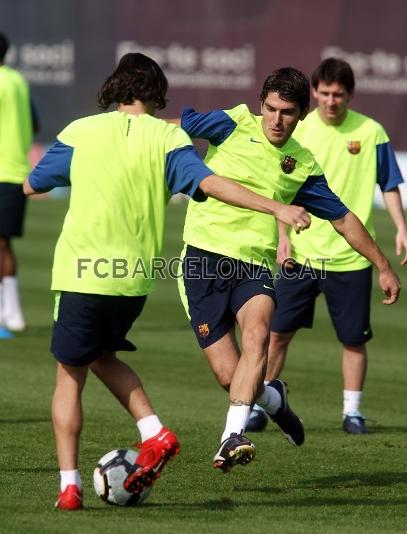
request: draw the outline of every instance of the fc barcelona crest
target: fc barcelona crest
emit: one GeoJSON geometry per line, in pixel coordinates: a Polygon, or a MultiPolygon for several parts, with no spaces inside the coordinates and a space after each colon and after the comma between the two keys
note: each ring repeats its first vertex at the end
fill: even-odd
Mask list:
{"type": "Polygon", "coordinates": [[[286,156],[285,156],[280,166],[284,173],[288,174],[292,173],[295,168],[295,167],[297,160],[292,157],[288,155],[286,156]]]}
{"type": "Polygon", "coordinates": [[[198,326],[198,331],[200,336],[205,338],[206,337],[209,335],[209,327],[207,323],[206,323],[198,326]]]}
{"type": "Polygon", "coordinates": [[[348,141],[347,147],[350,154],[351,154],[355,155],[360,153],[361,149],[361,142],[359,141],[348,141]]]}

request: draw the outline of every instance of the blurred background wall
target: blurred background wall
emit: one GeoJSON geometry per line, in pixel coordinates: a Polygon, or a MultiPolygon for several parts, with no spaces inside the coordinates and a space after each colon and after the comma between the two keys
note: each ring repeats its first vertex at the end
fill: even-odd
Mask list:
{"type": "Polygon", "coordinates": [[[332,55],[342,57],[351,63],[356,75],[357,87],[352,107],[375,118],[385,126],[407,175],[407,126],[407,2],[402,0],[262,0],[193,0],[0,0],[0,30],[8,35],[13,44],[6,61],[24,73],[31,85],[33,98],[41,118],[42,130],[36,141],[49,144],[66,124],[78,117],[97,112],[96,94],[105,77],[113,70],[119,57],[128,51],[140,51],[156,59],[166,72],[170,82],[169,101],[164,116],[177,116],[183,106],[193,106],[204,112],[214,107],[227,108],[245,101],[255,113],[259,108],[258,96],[264,78],[274,69],[283,66],[295,66],[310,75],[321,59],[332,55]]]}

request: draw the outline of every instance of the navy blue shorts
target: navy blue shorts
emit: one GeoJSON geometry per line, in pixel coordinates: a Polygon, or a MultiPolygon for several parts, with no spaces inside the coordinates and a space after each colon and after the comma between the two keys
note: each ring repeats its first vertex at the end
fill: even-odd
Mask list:
{"type": "Polygon", "coordinates": [[[315,300],[320,293],[324,294],[331,319],[338,339],[341,343],[352,346],[361,345],[372,338],[372,332],[370,324],[370,307],[372,283],[372,268],[344,272],[322,271],[313,269],[296,264],[293,271],[286,271],[289,275],[280,277],[276,284],[278,307],[273,317],[272,324],[272,332],[291,332],[303,327],[312,328],[315,305],[315,300]]]}
{"type": "Polygon", "coordinates": [[[23,191],[21,184],[7,183],[0,183],[0,236],[8,238],[21,236],[23,232],[23,226],[26,203],[26,197],[23,191]]]}
{"type": "Polygon", "coordinates": [[[191,323],[201,348],[206,348],[224,336],[234,325],[238,311],[249,299],[256,295],[263,294],[268,295],[275,301],[275,292],[272,272],[265,267],[251,264],[228,257],[202,250],[188,245],[185,257],[182,264],[184,289],[191,323]]]}
{"type": "Polygon", "coordinates": [[[134,296],[136,297],[99,295],[69,292],[60,292],[59,306],[56,299],[55,318],[51,346],[51,351],[57,360],[65,365],[79,366],[88,365],[102,355],[104,351],[112,352],[121,351],[133,351],[137,348],[125,338],[133,323],[140,314],[146,301],[146,296],[134,296]]]}

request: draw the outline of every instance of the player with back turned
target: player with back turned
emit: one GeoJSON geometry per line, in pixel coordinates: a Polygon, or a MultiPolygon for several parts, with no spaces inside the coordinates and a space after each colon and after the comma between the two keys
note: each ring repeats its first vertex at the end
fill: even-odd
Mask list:
{"type": "Polygon", "coordinates": [[[164,427],[155,413],[136,373],[116,356],[116,351],[136,349],[126,338],[126,334],[142,310],[147,296],[154,290],[154,279],[139,272],[135,275],[115,277],[111,269],[115,258],[125,259],[129,266],[139,265],[140,260],[147,268],[161,253],[165,223],[165,207],[172,193],[184,192],[203,204],[208,195],[241,207],[262,211],[272,222],[276,216],[287,224],[306,229],[309,225],[309,216],[303,207],[288,206],[256,194],[231,180],[216,175],[202,162],[186,133],[176,127],[154,117],[157,110],[165,107],[168,83],[160,67],[151,59],[141,54],[133,53],[123,56],[117,68],[102,86],[98,100],[103,110],[116,103],[117,110],[80,119],[70,124],[58,135],[57,140],[24,183],[25,194],[40,193],[61,186],[71,185],[70,204],[55,251],[52,279],[52,288],[56,293],[51,350],[57,361],[55,390],[52,401],[52,416],[61,481],[56,508],[76,510],[82,507],[82,484],[78,466],[79,442],[83,422],[82,393],[89,369],[102,381],[134,418],[141,435],[142,444],[134,471],[125,482],[126,489],[136,492],[153,483],[168,460],[179,451],[179,443],[174,433],[164,427]],[[101,275],[98,267],[102,261],[106,269],[101,275]]]}

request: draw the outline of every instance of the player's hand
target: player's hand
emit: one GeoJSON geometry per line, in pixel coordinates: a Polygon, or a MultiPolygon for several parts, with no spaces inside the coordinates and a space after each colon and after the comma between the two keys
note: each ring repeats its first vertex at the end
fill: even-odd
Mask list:
{"type": "Polygon", "coordinates": [[[399,256],[402,254],[402,249],[404,249],[404,258],[400,261],[400,265],[402,266],[406,264],[407,264],[407,227],[402,227],[404,228],[399,229],[396,235],[396,255],[399,256]]]}
{"type": "Polygon", "coordinates": [[[275,216],[278,220],[292,227],[297,234],[309,227],[311,223],[311,219],[309,215],[306,210],[302,207],[294,205],[290,205],[280,204],[276,211],[275,216]]]}
{"type": "Polygon", "coordinates": [[[383,304],[389,305],[395,303],[398,299],[401,288],[401,284],[399,279],[397,275],[391,267],[380,272],[379,277],[379,284],[382,290],[386,297],[382,301],[383,304]]]}
{"type": "Polygon", "coordinates": [[[291,243],[289,238],[286,233],[282,234],[280,232],[279,242],[277,248],[277,253],[276,258],[277,264],[282,265],[284,264],[288,269],[293,269],[293,263],[291,259],[291,243]]]}

